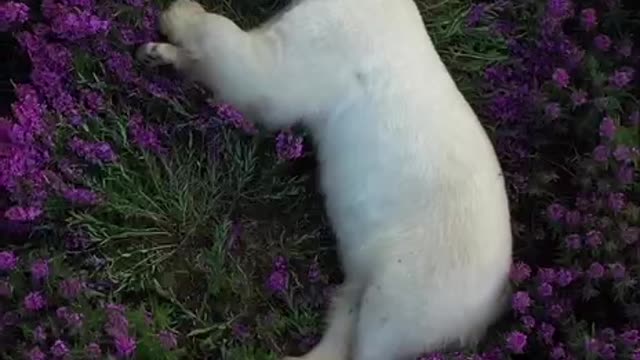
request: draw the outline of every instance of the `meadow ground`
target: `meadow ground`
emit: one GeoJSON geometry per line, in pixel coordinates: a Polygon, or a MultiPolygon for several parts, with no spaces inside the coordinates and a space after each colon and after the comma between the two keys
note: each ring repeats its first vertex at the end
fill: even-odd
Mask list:
{"type": "MultiPolygon", "coordinates": [[[[260,130],[230,106],[213,107],[207,102],[212,94],[184,81],[170,69],[146,70],[130,58],[137,45],[157,37],[155,18],[169,0],[29,0],[0,3],[0,138],[0,286],[0,359],[84,359],[91,358],[267,360],[305,352],[318,340],[328,299],[341,278],[333,239],[315,183],[313,151],[303,129],[288,129],[273,135],[260,130]]],[[[640,63],[632,34],[640,32],[640,14],[632,1],[522,1],[418,0],[427,28],[442,58],[488,130],[505,170],[512,207],[515,248],[513,309],[492,330],[483,345],[464,354],[429,354],[422,359],[597,359],[640,359],[640,309],[637,288],[640,185],[636,181],[640,139],[637,71],[640,63]]],[[[244,27],[254,26],[286,4],[280,0],[206,0],[205,7],[228,16],[244,27]]]]}

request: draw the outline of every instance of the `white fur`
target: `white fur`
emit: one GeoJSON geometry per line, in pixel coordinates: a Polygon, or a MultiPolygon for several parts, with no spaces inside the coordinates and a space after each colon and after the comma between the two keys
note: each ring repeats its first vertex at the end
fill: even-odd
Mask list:
{"type": "Polygon", "coordinates": [[[492,145],[471,108],[457,88],[433,46],[413,0],[299,0],[263,26],[245,32],[223,16],[207,13],[193,1],[177,0],[162,18],[162,29],[175,46],[156,47],[156,55],[141,49],[141,57],[158,55],[204,84],[222,98],[271,128],[287,127],[298,121],[309,128],[316,144],[326,207],[338,240],[338,248],[346,278],[328,317],[328,327],[320,344],[301,359],[312,360],[396,360],[454,345],[473,345],[502,311],[511,261],[512,243],[508,204],[503,176],[492,145]]]}

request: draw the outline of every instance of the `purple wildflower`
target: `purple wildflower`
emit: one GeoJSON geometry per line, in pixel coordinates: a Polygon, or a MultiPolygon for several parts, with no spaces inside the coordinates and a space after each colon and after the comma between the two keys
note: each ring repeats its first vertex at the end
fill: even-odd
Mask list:
{"type": "Polygon", "coordinates": [[[613,139],[616,133],[617,129],[615,122],[612,118],[607,116],[602,121],[599,128],[599,132],[600,136],[609,140],[613,139]]]}
{"type": "Polygon", "coordinates": [[[63,197],[73,205],[82,206],[92,206],[100,204],[102,200],[100,196],[94,192],[88,189],[78,188],[74,188],[70,187],[63,190],[63,197]]]}
{"type": "Polygon", "coordinates": [[[274,293],[279,294],[286,292],[288,288],[289,278],[289,273],[286,271],[278,270],[274,270],[270,275],[267,281],[267,286],[270,291],[274,293]]]}
{"type": "Polygon", "coordinates": [[[39,347],[35,346],[37,347],[32,348],[26,355],[27,360],[44,360],[46,359],[46,355],[41,351],[39,347]]]}
{"type": "Polygon", "coordinates": [[[528,279],[531,275],[531,268],[526,264],[522,262],[518,262],[511,265],[510,276],[511,280],[517,283],[522,282],[528,279]]]}
{"type": "Polygon", "coordinates": [[[555,333],[555,328],[554,326],[544,322],[540,324],[540,335],[543,340],[546,344],[551,344],[553,341],[553,336],[555,333]]]}
{"type": "Polygon", "coordinates": [[[611,40],[608,36],[603,34],[598,34],[594,39],[594,44],[596,48],[604,52],[607,52],[610,48],[612,44],[611,40]]]}
{"type": "Polygon", "coordinates": [[[129,358],[135,353],[136,347],[136,342],[134,338],[124,335],[119,335],[114,338],[114,344],[116,348],[117,356],[124,359],[129,358]]]}
{"type": "Polygon", "coordinates": [[[251,334],[250,335],[250,331],[249,327],[244,324],[237,322],[232,325],[232,333],[237,340],[243,341],[249,338],[251,334]]]}
{"type": "Polygon", "coordinates": [[[629,147],[622,145],[618,145],[614,151],[613,156],[617,161],[622,162],[627,162],[631,160],[632,160],[633,154],[633,153],[629,147]]]}
{"type": "Polygon", "coordinates": [[[559,118],[561,114],[561,108],[560,104],[556,102],[553,102],[546,105],[545,106],[545,116],[551,120],[555,120],[559,118]]]}
{"type": "Polygon", "coordinates": [[[59,37],[66,40],[76,41],[88,37],[106,33],[110,28],[110,22],[99,18],[88,11],[84,10],[78,11],[67,11],[58,13],[51,21],[51,30],[59,37]]]}
{"type": "Polygon", "coordinates": [[[74,136],[69,142],[70,149],[76,153],[80,157],[93,164],[102,165],[100,164],[114,162],[117,160],[117,156],[108,143],[104,142],[91,143],[80,139],[74,136]]]}
{"type": "Polygon", "coordinates": [[[623,332],[623,333],[619,335],[625,345],[629,347],[636,346],[640,341],[640,333],[637,329],[633,329],[623,332]]]}
{"type": "Polygon", "coordinates": [[[512,300],[512,308],[517,312],[522,314],[527,313],[528,309],[532,304],[532,301],[529,295],[526,291],[518,291],[513,295],[512,300]]]}
{"type": "Polygon", "coordinates": [[[44,309],[47,304],[45,297],[39,292],[29,292],[24,299],[24,305],[26,309],[33,312],[38,311],[44,309]]]}
{"type": "Polygon", "coordinates": [[[60,282],[58,292],[59,295],[68,300],[72,300],[77,298],[81,294],[84,289],[84,282],[76,278],[69,278],[60,282]]]}
{"type": "Polygon", "coordinates": [[[549,354],[550,358],[553,360],[557,360],[566,359],[566,352],[563,346],[561,345],[557,345],[552,348],[552,349],[549,354]]]}
{"type": "Polygon", "coordinates": [[[557,86],[561,88],[565,88],[569,85],[570,79],[570,77],[568,73],[565,69],[561,68],[558,68],[554,70],[552,77],[553,81],[555,82],[557,86]]]}
{"type": "Polygon", "coordinates": [[[579,89],[578,89],[571,94],[571,99],[574,107],[577,107],[583,105],[587,103],[587,97],[588,95],[586,91],[579,89]]]}
{"type": "Polygon", "coordinates": [[[171,350],[177,347],[177,339],[176,335],[172,332],[171,331],[163,330],[158,334],[158,338],[161,345],[165,350],[171,350]]]}
{"type": "Polygon", "coordinates": [[[559,204],[555,203],[550,205],[547,209],[547,217],[553,222],[557,223],[561,221],[564,217],[566,213],[566,208],[559,204]]]}
{"type": "Polygon", "coordinates": [[[97,360],[102,358],[102,352],[100,347],[97,343],[93,342],[92,342],[85,347],[84,352],[89,359],[93,360],[97,360]]]}
{"type": "Polygon", "coordinates": [[[581,23],[584,29],[584,30],[589,31],[593,30],[597,27],[598,23],[597,13],[595,9],[591,8],[586,8],[581,11],[581,23]]]}
{"type": "Polygon", "coordinates": [[[41,260],[37,260],[32,264],[30,269],[32,278],[35,281],[41,281],[49,277],[50,270],[49,269],[49,261],[44,259],[39,259],[41,260]]]}
{"type": "Polygon", "coordinates": [[[590,279],[596,280],[600,279],[604,276],[605,272],[605,268],[600,264],[596,262],[592,263],[587,271],[587,275],[588,275],[590,279]]]}
{"type": "Polygon", "coordinates": [[[44,326],[40,325],[39,325],[34,329],[33,336],[34,342],[39,343],[43,343],[46,341],[47,337],[46,331],[44,326]]]}
{"type": "Polygon", "coordinates": [[[609,84],[617,88],[623,88],[630,84],[634,77],[635,73],[634,69],[630,68],[623,68],[615,71],[609,78],[609,84]]]}
{"type": "Polygon", "coordinates": [[[314,283],[316,283],[320,281],[321,277],[321,272],[319,263],[317,261],[313,261],[309,267],[307,275],[309,282],[314,283]]]}
{"type": "Polygon", "coordinates": [[[279,159],[284,161],[289,160],[294,160],[303,156],[303,141],[302,137],[296,136],[288,132],[280,132],[276,138],[276,151],[279,159]]]}
{"type": "Polygon", "coordinates": [[[580,235],[576,234],[569,234],[565,239],[565,245],[568,249],[573,250],[577,250],[581,248],[582,246],[582,241],[580,235]]]}
{"type": "Polygon", "coordinates": [[[575,228],[581,225],[581,222],[582,218],[580,212],[576,210],[571,210],[566,212],[565,217],[565,222],[567,226],[571,228],[575,228]]]}
{"type": "Polygon", "coordinates": [[[538,293],[541,297],[545,298],[549,297],[553,295],[553,288],[551,284],[545,282],[538,286],[538,293]]]}
{"type": "Polygon", "coordinates": [[[529,329],[533,329],[535,327],[536,323],[536,321],[534,317],[529,315],[526,315],[521,317],[522,324],[527,328],[529,329]]]}
{"type": "Polygon", "coordinates": [[[586,238],[585,242],[588,246],[592,248],[596,248],[603,244],[603,238],[602,233],[601,233],[597,230],[591,230],[586,234],[586,238]]]}
{"type": "Polygon", "coordinates": [[[31,221],[36,219],[44,212],[41,208],[33,206],[22,207],[20,206],[14,206],[5,211],[4,215],[8,219],[15,221],[31,221]]]}
{"type": "Polygon", "coordinates": [[[130,133],[134,142],[140,149],[150,151],[158,155],[164,154],[166,150],[162,144],[159,131],[145,124],[142,116],[138,114],[131,116],[128,126],[130,133]]]}
{"type": "Polygon", "coordinates": [[[518,354],[523,353],[525,347],[527,343],[527,336],[523,333],[519,331],[514,331],[507,335],[506,340],[506,345],[507,349],[514,353],[518,354]]]}
{"type": "Polygon", "coordinates": [[[614,280],[623,280],[626,276],[626,270],[624,266],[620,263],[614,263],[608,265],[608,269],[611,276],[614,280]]]}
{"type": "Polygon", "coordinates": [[[27,21],[29,17],[29,7],[25,4],[20,2],[8,1],[0,5],[0,32],[6,32],[11,28],[27,21]]]}
{"type": "Polygon", "coordinates": [[[622,234],[622,238],[626,244],[634,244],[640,240],[640,228],[636,227],[627,227],[623,229],[622,234]]]}
{"type": "Polygon", "coordinates": [[[70,352],[69,348],[65,342],[61,340],[56,340],[53,345],[50,349],[51,353],[57,358],[63,358],[69,354],[70,352]]]}
{"type": "Polygon", "coordinates": [[[616,348],[614,344],[612,344],[608,343],[603,345],[599,352],[599,354],[603,359],[608,360],[612,360],[616,358],[616,348]]]}
{"type": "Polygon", "coordinates": [[[624,208],[626,204],[625,195],[622,193],[610,193],[608,199],[608,205],[611,210],[616,213],[622,211],[624,208]]]}
{"type": "Polygon", "coordinates": [[[0,271],[4,271],[6,272],[14,270],[17,266],[18,259],[13,252],[9,251],[1,251],[0,254],[0,271]]]}
{"type": "Polygon", "coordinates": [[[467,26],[471,27],[475,27],[479,25],[485,18],[486,14],[487,5],[483,3],[477,3],[473,4],[467,16],[467,26]]]}
{"type": "Polygon", "coordinates": [[[232,106],[228,104],[221,104],[214,107],[214,110],[217,116],[223,123],[232,125],[234,128],[243,130],[247,134],[252,135],[257,133],[257,128],[256,130],[255,125],[248,121],[241,112],[232,106]]]}
{"type": "Polygon", "coordinates": [[[8,298],[12,297],[13,293],[13,287],[8,281],[0,280],[0,297],[8,298]]]}

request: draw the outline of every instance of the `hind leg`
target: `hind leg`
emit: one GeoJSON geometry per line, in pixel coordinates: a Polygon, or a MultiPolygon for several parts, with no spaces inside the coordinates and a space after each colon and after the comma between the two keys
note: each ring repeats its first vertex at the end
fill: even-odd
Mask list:
{"type": "Polygon", "coordinates": [[[287,357],[283,360],[345,360],[349,359],[349,354],[353,336],[353,330],[356,321],[358,310],[358,302],[360,294],[360,290],[356,285],[346,284],[339,289],[333,300],[332,309],[328,317],[328,326],[319,344],[307,354],[301,357],[287,357]]]}

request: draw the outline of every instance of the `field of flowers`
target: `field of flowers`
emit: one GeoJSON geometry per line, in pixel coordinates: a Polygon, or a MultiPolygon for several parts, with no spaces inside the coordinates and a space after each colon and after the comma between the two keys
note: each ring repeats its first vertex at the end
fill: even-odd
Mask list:
{"type": "MultiPolygon", "coordinates": [[[[316,193],[313,154],[303,129],[290,129],[273,135],[265,132],[228,105],[211,106],[209,92],[180,78],[171,69],[145,70],[131,58],[138,44],[157,38],[156,17],[169,0],[1,0],[0,5],[0,359],[236,359],[277,360],[281,354],[300,354],[311,348],[322,331],[322,318],[333,287],[341,281],[332,235],[323,216],[322,197],[316,193]]],[[[640,42],[632,36],[640,33],[640,7],[636,0],[497,0],[480,3],[469,0],[417,0],[433,40],[454,77],[482,119],[495,144],[508,181],[515,239],[512,310],[499,322],[479,348],[456,354],[427,354],[420,359],[640,359],[640,183],[637,179],[640,155],[640,42]]],[[[284,6],[280,0],[203,0],[209,9],[223,13],[248,28],[284,6]]]]}

